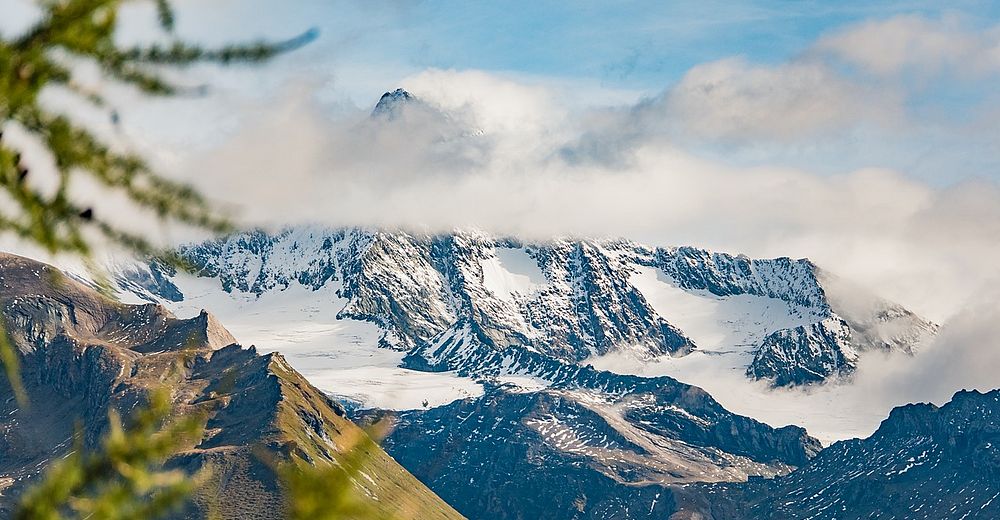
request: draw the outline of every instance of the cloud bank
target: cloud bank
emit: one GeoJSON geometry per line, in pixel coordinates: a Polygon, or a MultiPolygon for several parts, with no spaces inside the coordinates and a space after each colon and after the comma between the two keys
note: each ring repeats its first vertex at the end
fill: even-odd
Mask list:
{"type": "MultiPolygon", "coordinates": [[[[1000,253],[1000,188],[994,180],[973,177],[941,187],[911,177],[906,170],[872,166],[819,174],[808,168],[766,162],[768,147],[808,147],[839,139],[859,139],[858,129],[878,129],[867,136],[875,142],[931,124],[907,110],[908,92],[841,72],[830,62],[812,59],[812,50],[786,63],[762,66],[735,57],[694,67],[676,84],[657,95],[625,106],[584,107],[567,102],[566,88],[479,71],[430,70],[404,79],[401,84],[421,100],[390,121],[369,118],[370,107],[332,112],[321,100],[324,86],[294,81],[270,100],[242,111],[242,130],[206,153],[192,154],[172,167],[218,198],[239,205],[247,222],[256,225],[302,222],[393,227],[435,231],[469,226],[540,239],[555,235],[624,236],[657,244],[690,244],[753,255],[808,257],[836,272],[859,281],[937,321],[945,321],[997,274],[992,260],[1000,253]],[[765,158],[757,164],[736,165],[700,151],[704,145],[756,150],[765,158]]],[[[828,49],[837,38],[818,41],[814,48],[828,49]]]]}
{"type": "Polygon", "coordinates": [[[829,54],[872,74],[889,77],[908,72],[924,76],[946,73],[959,73],[972,76],[988,75],[1000,73],[1000,28],[993,26],[982,28],[971,28],[956,14],[937,19],[930,19],[915,15],[903,15],[884,20],[873,20],[843,29],[821,38],[813,47],[816,52],[829,54]]]}

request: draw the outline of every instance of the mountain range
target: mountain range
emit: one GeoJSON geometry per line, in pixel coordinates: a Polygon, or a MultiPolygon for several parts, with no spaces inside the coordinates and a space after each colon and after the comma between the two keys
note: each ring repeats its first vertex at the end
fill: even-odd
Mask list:
{"type": "MultiPolygon", "coordinates": [[[[280,517],[285,492],[268,460],[295,457],[313,464],[339,464],[363,426],[390,416],[395,427],[368,459],[356,487],[385,517],[402,512],[421,518],[521,519],[972,518],[995,514],[997,394],[960,393],[946,406],[917,405],[897,408],[869,438],[842,441],[825,448],[798,425],[775,426],[732,412],[699,386],[764,384],[776,389],[849,384],[867,352],[911,356],[936,334],[939,326],[802,258],[759,259],[687,246],[652,246],[622,239],[561,238],[530,240],[467,230],[439,233],[305,226],[273,232],[249,231],[177,248],[193,275],[157,260],[117,262],[109,267],[121,301],[111,300],[52,268],[13,256],[0,256],[0,301],[21,357],[30,393],[61,404],[45,415],[6,401],[2,497],[4,510],[49,461],[68,452],[73,422],[82,419],[89,447],[107,430],[107,408],[128,412],[150,388],[169,378],[177,410],[207,412],[206,436],[168,463],[191,471],[211,464],[218,476],[182,513],[199,518],[218,502],[225,517],[280,517]],[[245,349],[207,309],[223,315],[241,341],[257,344],[245,349]]],[[[436,141],[481,137],[401,88],[381,96],[369,119],[377,128],[431,118],[447,128],[436,141]]]]}
{"type": "MultiPolygon", "coordinates": [[[[849,375],[856,369],[860,352],[875,351],[913,353],[938,327],[898,305],[853,286],[804,259],[755,259],[688,247],[651,247],[624,240],[555,240],[535,243],[471,232],[428,235],[356,229],[295,228],[276,233],[247,232],[179,250],[202,276],[216,278],[224,291],[259,296],[298,284],[314,291],[327,290],[346,301],[342,307],[323,309],[340,319],[369,322],[379,327],[381,346],[407,352],[407,365],[417,369],[538,375],[538,368],[504,363],[513,357],[538,357],[570,364],[584,363],[608,354],[626,352],[645,360],[665,355],[679,358],[696,352],[736,358],[749,378],[766,380],[778,386],[810,384],[849,375]]],[[[120,287],[150,301],[183,301],[184,294],[157,263],[118,270],[120,287]]]]}
{"type": "Polygon", "coordinates": [[[404,412],[385,445],[393,456],[469,518],[740,520],[763,519],[988,519],[1000,516],[1000,421],[1000,391],[985,393],[960,391],[942,408],[923,403],[895,408],[874,434],[867,438],[840,441],[818,452],[789,474],[751,476],[744,482],[718,472],[728,464],[700,473],[676,459],[676,451],[657,444],[650,435],[616,435],[594,419],[593,405],[552,391],[520,395],[490,391],[484,397],[426,411],[404,412]]]}
{"type": "Polygon", "coordinates": [[[984,519],[1000,517],[1000,413],[1000,390],[987,392],[959,391],[946,405],[913,404],[895,408],[874,434],[867,438],[841,441],[823,450],[805,466],[784,477],[773,479],[755,479],[747,483],[702,486],[688,495],[690,501],[678,507],[683,514],[718,520],[816,518],[856,519],[869,518],[902,519],[984,519]]]}
{"type": "MultiPolygon", "coordinates": [[[[895,409],[871,438],[838,442],[826,448],[796,425],[775,428],[727,410],[702,389],[668,376],[639,376],[594,368],[603,357],[626,354],[642,361],[696,357],[741,365],[742,376],[776,385],[848,384],[862,351],[914,352],[938,327],[901,307],[861,291],[804,259],[754,259],[686,247],[654,248],[623,240],[560,240],[529,242],[472,232],[431,235],[356,229],[295,228],[276,233],[248,232],[179,249],[201,276],[191,277],[156,261],[113,265],[121,299],[148,300],[139,306],[116,302],[50,267],[12,255],[0,256],[0,303],[21,357],[29,393],[56,404],[43,413],[21,408],[8,396],[4,433],[4,508],[54,458],[67,452],[74,422],[82,418],[91,446],[107,428],[107,408],[127,412],[180,361],[185,368],[173,385],[176,407],[209,413],[205,439],[171,459],[171,464],[193,470],[210,463],[224,472],[210,494],[225,499],[229,518],[266,510],[279,517],[282,490],[272,469],[253,453],[262,445],[278,457],[293,454],[317,464],[336,462],[348,440],[362,434],[358,427],[390,414],[396,425],[365,471],[370,484],[358,483],[386,511],[427,511],[425,518],[843,518],[987,518],[993,514],[997,393],[961,392],[946,406],[914,405],[895,409]],[[296,365],[354,363],[348,352],[395,363],[402,372],[473,381],[479,390],[389,411],[343,397],[351,392],[316,373],[322,392],[296,371],[296,365]],[[281,307],[307,309],[305,321],[261,331],[290,352],[288,357],[241,347],[215,317],[190,305],[209,302],[232,307],[259,326],[281,326],[281,307]],[[332,327],[306,331],[313,321],[332,327]],[[168,306],[193,317],[175,318],[168,306]]],[[[202,517],[210,499],[201,495],[184,513],[202,517]]]]}
{"type": "MultiPolygon", "coordinates": [[[[469,231],[435,234],[307,227],[271,233],[254,231],[180,248],[179,253],[193,265],[202,283],[155,262],[118,266],[115,277],[122,291],[142,299],[183,307],[186,301],[205,302],[206,290],[224,306],[232,304],[265,320],[276,315],[269,308],[280,297],[307,298],[310,317],[325,317],[331,333],[288,340],[293,364],[312,365],[329,351],[332,365],[345,350],[368,347],[400,354],[394,361],[409,373],[441,374],[476,381],[482,392],[404,406],[385,445],[389,454],[469,518],[662,518],[700,504],[704,493],[751,496],[742,486],[782,481],[808,468],[823,446],[797,426],[775,428],[730,412],[701,389],[668,376],[649,377],[599,370],[603,358],[626,355],[642,362],[700,356],[777,387],[848,383],[864,351],[912,353],[937,332],[937,326],[800,258],[755,259],[689,247],[652,247],[625,240],[558,239],[532,242],[469,231]],[[528,483],[511,476],[532,474],[528,483]]],[[[360,399],[350,416],[364,423],[386,414],[360,399]]],[[[344,389],[326,385],[330,395],[344,397],[344,389]]],[[[712,510],[698,505],[697,515],[712,510]]]]}

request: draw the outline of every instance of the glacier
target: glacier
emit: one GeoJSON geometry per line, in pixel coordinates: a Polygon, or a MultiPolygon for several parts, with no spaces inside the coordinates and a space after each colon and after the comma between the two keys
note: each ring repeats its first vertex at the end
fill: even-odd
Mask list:
{"type": "Polygon", "coordinates": [[[183,315],[205,306],[222,317],[241,340],[282,351],[311,381],[360,406],[405,409],[437,405],[482,394],[482,379],[519,378],[551,385],[560,383],[586,365],[618,373],[654,377],[667,375],[706,388],[726,406],[776,425],[798,422],[802,411],[766,412],[758,399],[785,388],[846,385],[864,352],[914,353],[938,327],[900,306],[859,289],[805,259],[755,259],[689,247],[652,247],[626,240],[555,239],[533,242],[466,229],[438,235],[370,229],[303,226],[275,232],[251,231],[179,248],[179,253],[196,267],[198,276],[174,272],[155,261],[114,267],[120,291],[132,298],[163,303],[183,315]]]}

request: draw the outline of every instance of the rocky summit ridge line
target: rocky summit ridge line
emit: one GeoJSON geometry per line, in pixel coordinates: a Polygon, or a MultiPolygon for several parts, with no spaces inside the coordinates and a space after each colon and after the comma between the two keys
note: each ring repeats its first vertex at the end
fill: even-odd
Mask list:
{"type": "MultiPolygon", "coordinates": [[[[898,305],[858,289],[805,259],[756,259],[688,247],[651,247],[625,240],[557,240],[530,242],[465,231],[432,235],[372,230],[304,227],[271,234],[255,231],[181,248],[180,253],[208,277],[217,278],[225,291],[261,295],[297,284],[315,290],[330,286],[348,302],[341,308],[327,310],[340,318],[371,322],[381,327],[383,346],[410,352],[410,366],[426,370],[466,370],[497,358],[497,352],[526,350],[568,363],[580,363],[596,356],[625,351],[645,359],[663,355],[682,356],[694,351],[742,354],[747,376],[780,386],[810,384],[849,375],[856,369],[860,353],[874,351],[913,353],[938,327],[898,305]],[[781,308],[770,318],[742,324],[721,323],[720,327],[735,327],[730,344],[706,345],[682,324],[685,312],[658,304],[655,292],[664,286],[688,296],[724,303],[741,299],[781,308]],[[460,341],[472,331],[478,341],[460,341]],[[508,270],[511,262],[527,274],[508,270]]],[[[161,266],[154,263],[120,270],[117,281],[124,289],[151,301],[180,300],[184,297],[161,266]]]]}
{"type": "MultiPolygon", "coordinates": [[[[795,520],[928,519],[991,519],[1000,516],[1000,392],[959,391],[946,405],[913,404],[895,408],[870,438],[836,442],[787,475],[755,475],[743,482],[709,482],[728,469],[725,461],[705,459],[704,474],[683,479],[679,473],[697,466],[678,464],[679,449],[667,449],[649,436],[621,435],[598,419],[604,412],[589,399],[566,392],[519,393],[492,388],[484,397],[457,402],[446,407],[401,413],[399,426],[385,442],[390,453],[473,520],[530,518],[545,519],[795,520]],[[510,476],[530,475],[525,479],[510,476]]],[[[646,403],[635,407],[647,425],[665,410],[654,411],[646,403]]]]}
{"type": "Polygon", "coordinates": [[[892,520],[927,519],[991,519],[1000,517],[1000,389],[984,393],[973,391],[958,391],[949,402],[940,407],[929,404],[909,404],[894,409],[871,437],[838,442],[825,449],[807,464],[788,475],[773,479],[755,479],[743,484],[698,485],[687,488],[677,506],[677,518],[698,518],[708,520],[780,520],[801,518],[851,520],[875,518],[892,520]]]}

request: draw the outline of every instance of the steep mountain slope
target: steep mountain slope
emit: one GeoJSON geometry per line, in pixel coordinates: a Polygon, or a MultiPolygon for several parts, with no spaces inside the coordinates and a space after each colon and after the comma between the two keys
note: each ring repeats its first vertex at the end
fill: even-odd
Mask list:
{"type": "MultiPolygon", "coordinates": [[[[732,357],[752,378],[769,380],[777,386],[813,383],[852,373],[860,352],[873,350],[910,353],[937,328],[902,307],[855,289],[806,260],[758,260],[690,248],[652,248],[626,241],[555,240],[530,244],[466,231],[434,236],[396,232],[299,228],[273,234],[250,232],[183,248],[181,253],[201,269],[202,275],[217,278],[225,291],[256,296],[300,285],[316,291],[328,287],[346,302],[328,310],[340,319],[372,322],[382,330],[381,345],[410,352],[411,366],[432,370],[461,368],[473,357],[480,361],[515,345],[566,362],[577,363],[622,351],[643,359],[701,351],[732,357]],[[484,340],[479,351],[441,350],[461,355],[461,364],[430,347],[472,325],[484,340]]],[[[185,297],[161,266],[123,268],[119,277],[121,287],[151,301],[181,301],[185,297]]]]}
{"type": "Polygon", "coordinates": [[[960,391],[941,408],[928,404],[908,405],[894,409],[875,434],[866,439],[839,442],[824,450],[808,464],[787,476],[740,485],[722,485],[699,488],[700,498],[680,507],[718,520],[807,518],[843,520],[869,518],[902,519],[970,519],[1000,518],[1000,389],[984,393],[960,391]]]}
{"type": "Polygon", "coordinates": [[[649,379],[585,371],[572,380],[544,389],[522,388],[515,384],[489,385],[484,396],[424,411],[410,411],[399,414],[397,426],[385,441],[385,448],[402,464],[469,518],[595,518],[661,518],[673,511],[671,484],[743,480],[751,476],[776,476],[806,462],[820,447],[797,426],[775,430],[750,419],[729,413],[701,390],[667,378],[649,379]]]}
{"type": "Polygon", "coordinates": [[[605,426],[606,409],[591,397],[550,390],[529,394],[509,386],[488,389],[486,396],[427,411],[406,412],[399,416],[400,425],[386,443],[391,453],[470,518],[656,518],[716,520],[785,519],[848,520],[874,518],[899,519],[986,519],[1000,516],[1000,389],[985,393],[961,391],[942,408],[922,403],[895,408],[872,437],[839,442],[825,449],[800,468],[782,477],[751,476],[748,482],[702,483],[737,467],[728,460],[704,458],[705,467],[688,466],[678,471],[677,456],[692,445],[663,444],[652,432],[656,432],[655,420],[638,423],[644,435],[621,435],[605,426]],[[671,461],[659,468],[652,461],[671,461]]]}
{"type": "MultiPolygon", "coordinates": [[[[114,407],[124,415],[143,402],[150,388],[168,385],[178,414],[201,412],[207,415],[205,435],[199,442],[171,458],[168,464],[193,470],[210,464],[214,478],[182,515],[188,517],[204,517],[212,506],[225,518],[281,518],[284,493],[268,458],[280,460],[292,455],[316,464],[336,464],[365,434],[345,417],[344,410],[305,380],[278,354],[260,355],[235,343],[233,337],[210,315],[204,312],[189,320],[178,319],[157,304],[134,306],[117,303],[45,265],[13,255],[0,254],[0,307],[20,357],[23,375],[33,407],[19,408],[7,384],[0,388],[0,474],[5,485],[0,505],[8,514],[15,498],[51,462],[73,450],[72,437],[76,424],[83,424],[84,447],[94,446],[108,427],[107,410],[114,407]]],[[[461,518],[379,448],[369,451],[357,487],[383,515],[415,514],[422,518],[461,518]]]]}

